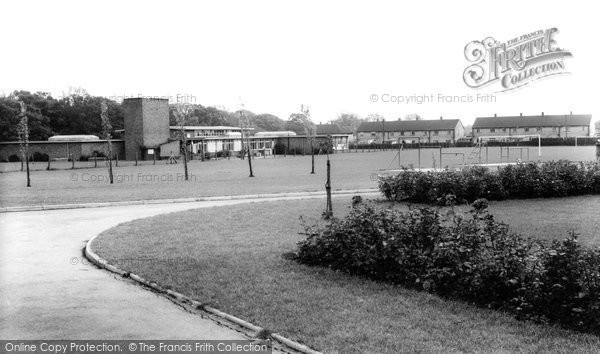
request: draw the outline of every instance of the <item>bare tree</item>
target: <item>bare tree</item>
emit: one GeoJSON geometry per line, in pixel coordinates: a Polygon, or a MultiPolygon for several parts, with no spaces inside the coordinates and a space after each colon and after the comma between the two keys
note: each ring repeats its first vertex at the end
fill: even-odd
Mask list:
{"type": "Polygon", "coordinates": [[[24,158],[26,165],[27,183],[27,187],[31,187],[30,175],[29,162],[29,153],[28,149],[29,141],[29,128],[28,123],[27,108],[24,102],[19,100],[20,108],[20,112],[19,116],[20,118],[18,126],[18,134],[20,145],[20,152],[23,160],[24,158]]]}
{"type": "Polygon", "coordinates": [[[250,124],[248,116],[247,117],[243,108],[243,103],[242,105],[242,109],[239,110],[240,118],[241,135],[242,151],[242,160],[246,151],[247,153],[249,168],[249,177],[254,177],[252,165],[252,161],[251,145],[249,136],[249,132],[250,124]],[[246,148],[244,148],[244,138],[246,135],[246,148]],[[249,131],[244,135],[244,130],[249,131]]]}
{"type": "Polygon", "coordinates": [[[112,155],[112,148],[111,139],[112,125],[109,118],[108,113],[108,107],[105,101],[102,101],[101,106],[101,117],[102,133],[103,137],[106,141],[106,152],[108,167],[110,184],[113,184],[112,155]]]}
{"type": "Polygon", "coordinates": [[[175,114],[178,124],[180,127],[180,133],[182,141],[182,149],[184,165],[185,181],[189,180],[188,172],[187,159],[187,136],[185,132],[185,125],[187,121],[193,110],[193,108],[190,104],[184,103],[179,103],[176,105],[175,114]]]}
{"type": "Polygon", "coordinates": [[[302,124],[306,135],[310,145],[311,153],[311,164],[312,162],[311,174],[315,174],[314,150],[314,143],[316,139],[316,126],[312,121],[310,115],[310,111],[309,106],[301,105],[302,124]]]}

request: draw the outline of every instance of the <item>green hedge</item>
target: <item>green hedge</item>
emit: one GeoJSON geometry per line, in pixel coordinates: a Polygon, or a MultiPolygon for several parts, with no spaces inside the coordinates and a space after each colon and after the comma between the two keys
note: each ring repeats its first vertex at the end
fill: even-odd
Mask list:
{"type": "Polygon", "coordinates": [[[423,203],[444,204],[447,198],[455,198],[460,202],[471,202],[479,198],[485,198],[491,200],[526,198],[555,197],[600,193],[600,164],[596,162],[585,162],[575,163],[564,160],[541,163],[522,163],[503,167],[496,171],[491,171],[486,168],[478,166],[469,167],[462,170],[448,170],[436,172],[418,172],[406,170],[396,175],[379,177],[379,189],[388,200],[399,201],[403,200],[423,203]]]}
{"type": "Polygon", "coordinates": [[[517,317],[542,322],[557,323],[573,329],[600,334],[600,249],[587,249],[578,245],[575,233],[566,239],[546,244],[524,238],[518,234],[510,232],[508,226],[497,222],[487,211],[487,200],[477,200],[470,216],[442,217],[438,211],[427,208],[419,208],[404,212],[364,205],[352,210],[345,219],[335,219],[324,227],[313,226],[305,227],[306,240],[299,242],[296,257],[303,264],[328,267],[353,274],[390,282],[438,294],[449,298],[460,299],[486,307],[513,312],[517,317]]]}

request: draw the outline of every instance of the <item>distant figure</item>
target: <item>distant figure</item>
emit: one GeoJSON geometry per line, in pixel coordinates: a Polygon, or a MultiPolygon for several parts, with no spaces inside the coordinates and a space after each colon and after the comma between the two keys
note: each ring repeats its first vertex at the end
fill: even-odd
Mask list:
{"type": "Polygon", "coordinates": [[[352,197],[352,208],[355,208],[359,206],[362,202],[362,197],[358,195],[352,197]]]}
{"type": "Polygon", "coordinates": [[[177,164],[177,160],[174,155],[172,150],[171,152],[170,150],[170,155],[168,161],[169,164],[177,164]]]}

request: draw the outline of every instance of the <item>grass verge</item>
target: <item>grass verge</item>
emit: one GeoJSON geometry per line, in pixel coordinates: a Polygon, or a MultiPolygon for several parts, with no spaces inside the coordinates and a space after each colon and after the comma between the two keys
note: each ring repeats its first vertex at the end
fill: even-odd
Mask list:
{"type": "MultiPolygon", "coordinates": [[[[307,220],[316,220],[324,207],[324,199],[287,202],[257,203],[207,209],[199,209],[138,220],[118,226],[102,234],[92,245],[96,252],[111,263],[172,288],[235,315],[326,352],[467,351],[527,351],[600,352],[600,338],[527,322],[520,322],[505,314],[474,307],[464,303],[445,300],[431,295],[320,268],[303,266],[283,258],[281,254],[294,250],[301,228],[297,215],[305,215],[307,220]]],[[[571,226],[585,225],[575,230],[582,232],[582,244],[599,245],[600,241],[594,233],[600,226],[600,222],[585,212],[600,204],[600,196],[544,200],[510,201],[492,203],[490,210],[501,220],[509,221],[516,230],[536,237],[561,238],[571,226]],[[564,216],[571,224],[563,225],[559,222],[564,216]],[[526,213],[528,217],[516,218],[526,213]]],[[[334,211],[340,214],[347,211],[349,198],[334,198],[334,211]]]]}

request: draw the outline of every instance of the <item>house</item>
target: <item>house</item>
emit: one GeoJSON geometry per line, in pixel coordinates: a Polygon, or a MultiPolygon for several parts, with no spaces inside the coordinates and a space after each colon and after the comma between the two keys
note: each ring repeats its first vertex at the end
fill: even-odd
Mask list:
{"type": "Polygon", "coordinates": [[[332,140],[334,150],[343,150],[348,149],[349,143],[354,140],[354,133],[352,128],[339,125],[340,124],[317,124],[316,127],[316,132],[317,136],[330,136],[332,140]]]}
{"type": "Polygon", "coordinates": [[[361,143],[383,142],[426,143],[444,143],[455,144],[457,140],[464,136],[464,127],[460,119],[443,119],[441,116],[440,119],[434,120],[387,121],[363,122],[357,130],[357,140],[361,143]]]}
{"type": "Polygon", "coordinates": [[[542,138],[550,138],[583,137],[591,136],[591,114],[579,114],[545,115],[543,111],[540,115],[523,116],[521,113],[519,116],[507,116],[477,117],[473,125],[473,138],[498,136],[503,138],[516,136],[531,135],[538,135],[542,138]]]}

